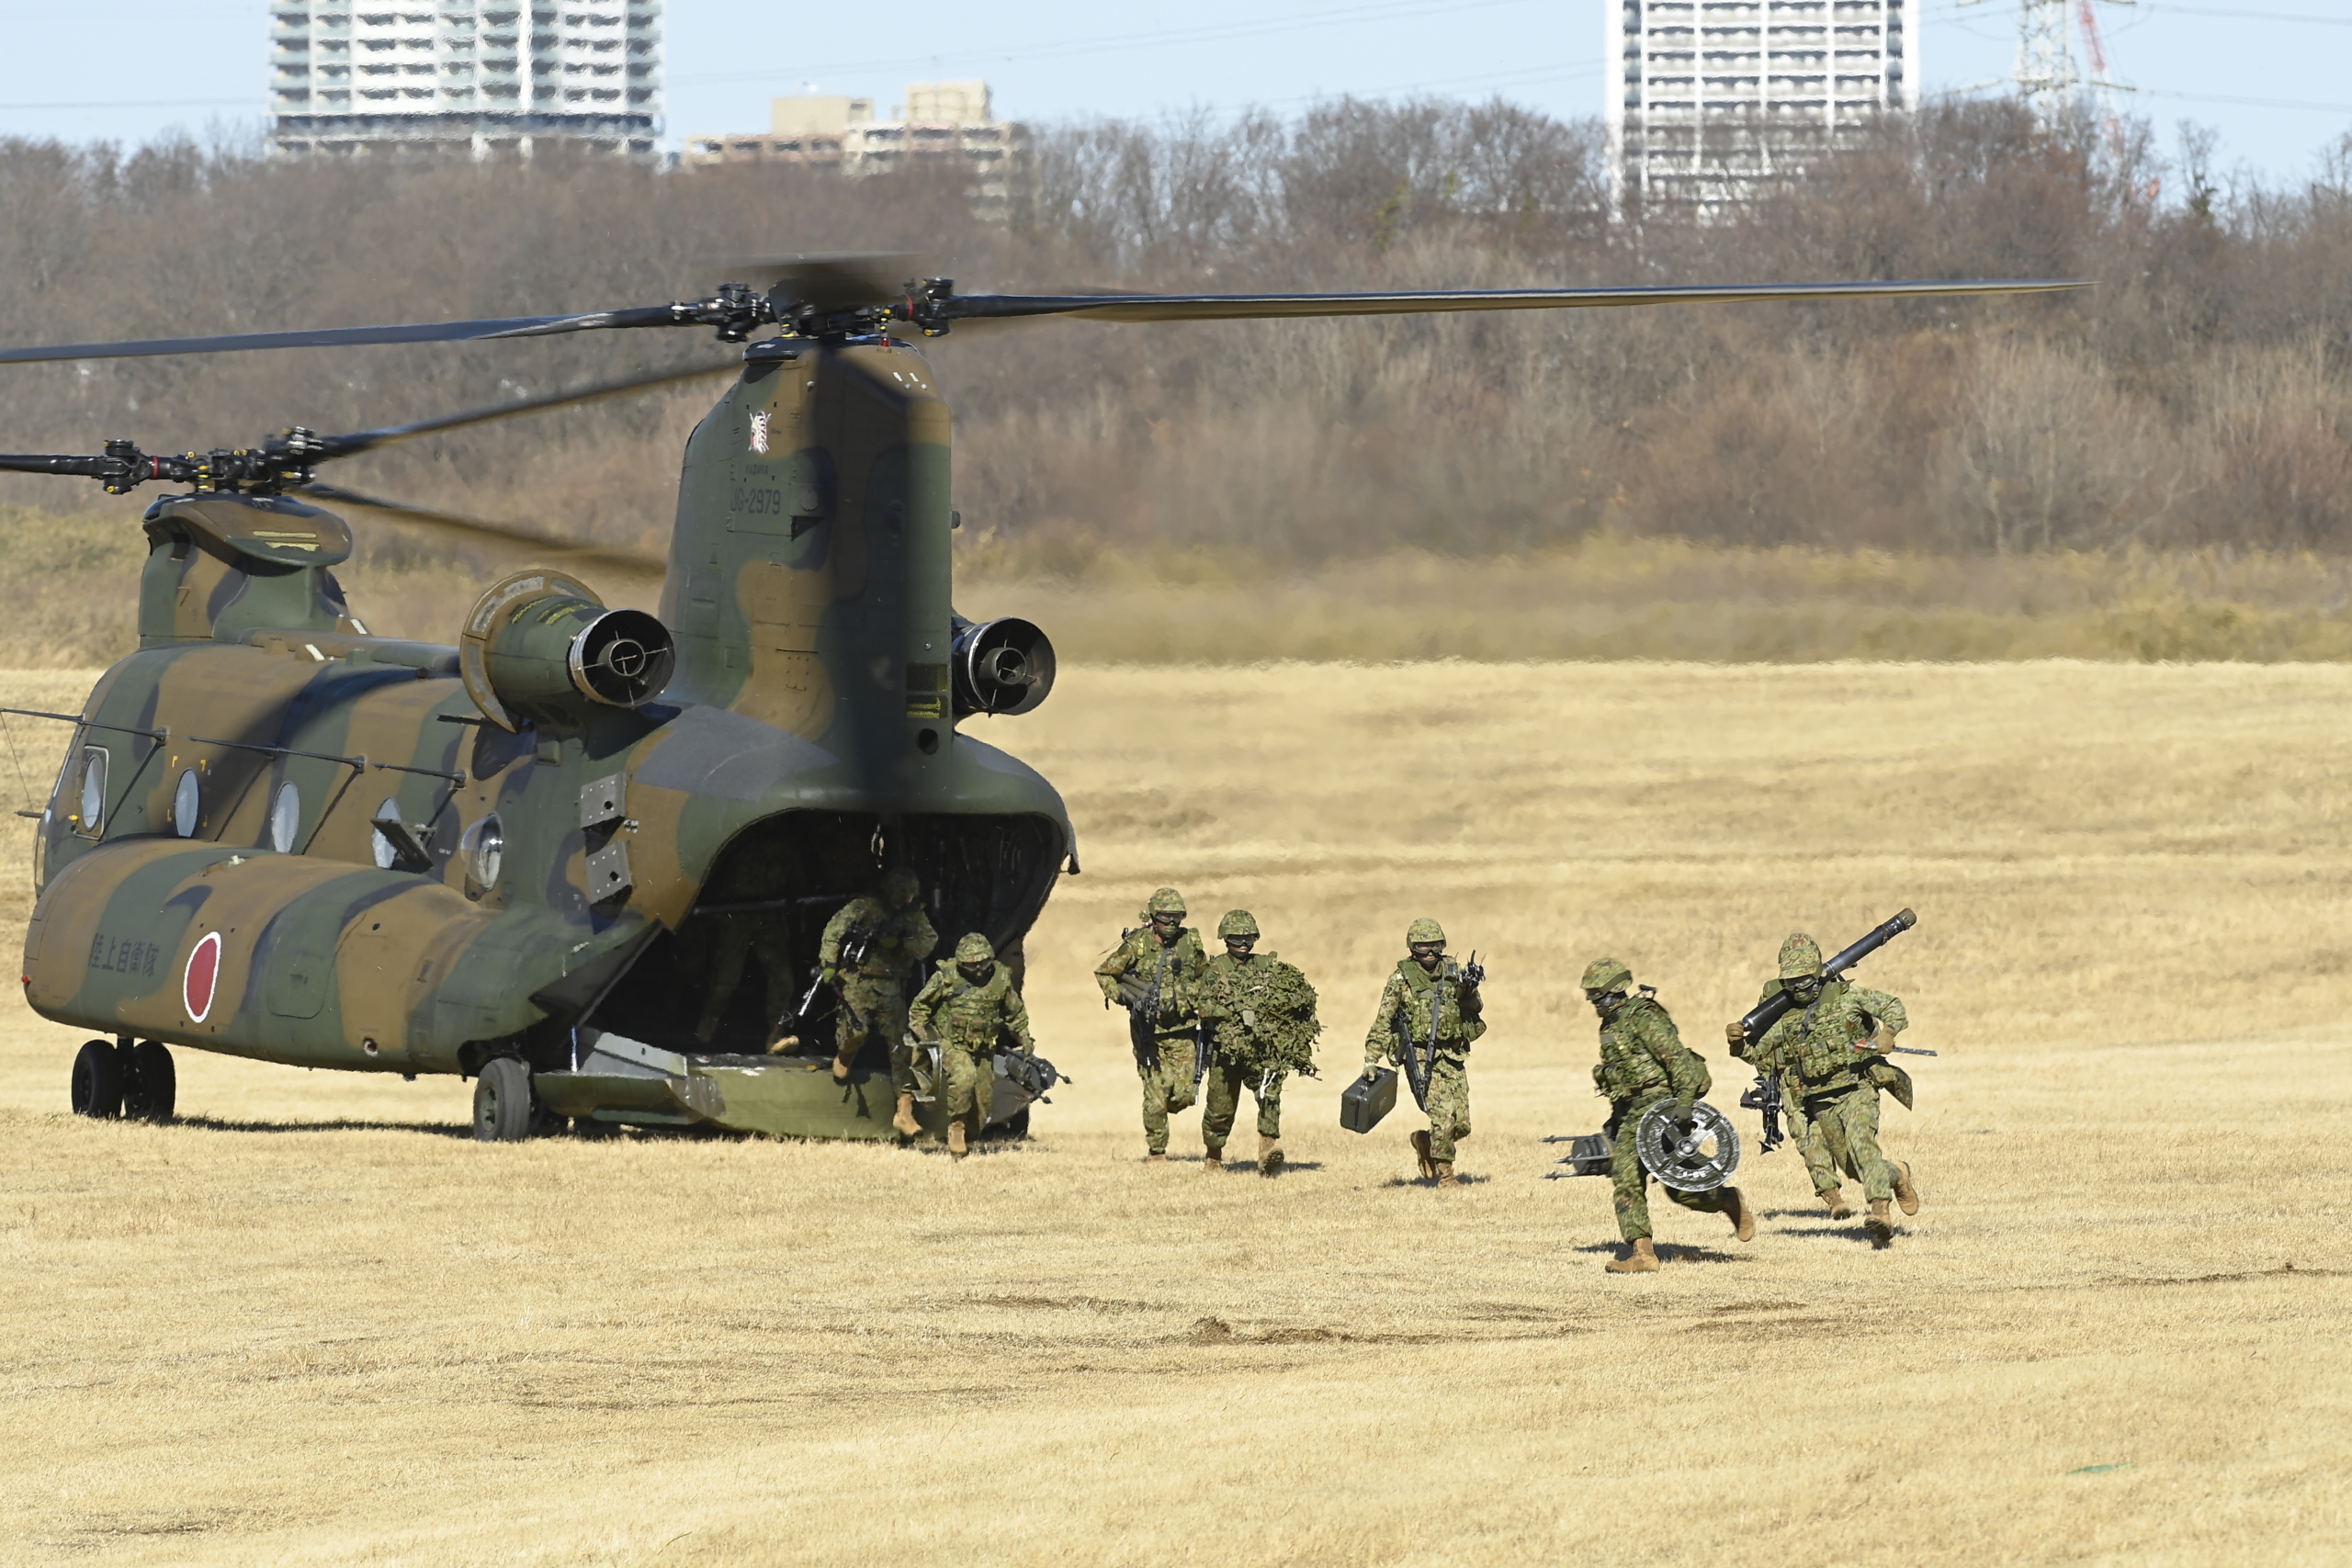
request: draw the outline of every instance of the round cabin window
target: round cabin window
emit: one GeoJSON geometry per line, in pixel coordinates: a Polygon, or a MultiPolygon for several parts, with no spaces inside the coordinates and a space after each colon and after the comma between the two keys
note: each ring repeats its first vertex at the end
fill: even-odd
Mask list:
{"type": "Polygon", "coordinates": [[[182,772],[175,788],[173,804],[173,822],[175,832],[182,838],[192,838],[200,823],[201,786],[198,773],[193,768],[182,772]]]}

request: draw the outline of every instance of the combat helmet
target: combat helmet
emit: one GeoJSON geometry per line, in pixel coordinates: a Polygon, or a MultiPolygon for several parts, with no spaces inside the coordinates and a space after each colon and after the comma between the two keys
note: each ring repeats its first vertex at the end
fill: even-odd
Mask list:
{"type": "Polygon", "coordinates": [[[1629,967],[1618,959],[1604,957],[1592,962],[1584,973],[1580,987],[1588,993],[1612,993],[1631,990],[1633,978],[1629,967]]]}
{"type": "Polygon", "coordinates": [[[1424,917],[1412,921],[1407,932],[1408,943],[1435,942],[1442,944],[1446,940],[1442,926],[1433,919],[1424,917]]]}
{"type": "Polygon", "coordinates": [[[1779,953],[1779,977],[1785,980],[1818,976],[1823,973],[1824,960],[1819,945],[1809,934],[1798,932],[1788,937],[1781,945],[1779,953]]]}
{"type": "Polygon", "coordinates": [[[879,885],[879,891],[887,897],[900,899],[911,899],[920,893],[921,886],[917,874],[910,867],[899,865],[891,867],[883,874],[879,885]]]}
{"type": "Polygon", "coordinates": [[[1174,888],[1164,886],[1154,891],[1148,901],[1147,911],[1148,915],[1172,914],[1181,917],[1187,912],[1185,903],[1181,894],[1174,888]]]}
{"type": "Polygon", "coordinates": [[[1245,909],[1234,909],[1223,916],[1218,924],[1216,934],[1221,939],[1245,938],[1255,939],[1261,935],[1260,929],[1251,913],[1245,909]]]}
{"type": "Polygon", "coordinates": [[[980,964],[993,962],[995,956],[991,944],[982,933],[975,931],[965,934],[957,942],[954,954],[956,961],[960,964],[980,964]]]}

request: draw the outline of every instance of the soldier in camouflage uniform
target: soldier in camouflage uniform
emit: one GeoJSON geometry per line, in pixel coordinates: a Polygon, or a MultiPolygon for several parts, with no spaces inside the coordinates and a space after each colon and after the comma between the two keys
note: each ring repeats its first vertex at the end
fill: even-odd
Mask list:
{"type": "Polygon", "coordinates": [[[1195,1101],[1200,989],[1206,974],[1207,959],[1196,930],[1182,925],[1185,903],[1176,889],[1162,886],[1149,897],[1144,926],[1123,932],[1121,942],[1095,971],[1107,1005],[1116,1003],[1129,1010],[1131,1042],[1142,1087],[1142,1112],[1149,1162],[1165,1162],[1170,1112],[1185,1110],[1195,1101]]]}
{"type": "Polygon", "coordinates": [[[1883,1052],[1907,1025],[1907,1013],[1898,998],[1843,980],[1826,978],[1822,951],[1811,936],[1795,932],[1780,948],[1778,979],[1765,986],[1758,1001],[1787,992],[1795,1004],[1751,1049],[1741,1040],[1738,1050],[1761,1071],[1780,1076],[1806,1118],[1801,1146],[1816,1191],[1835,1219],[1850,1216],[1838,1173],[1861,1180],[1870,1210],[1866,1226],[1880,1247],[1891,1245],[1894,1231],[1889,1201],[1898,1201],[1905,1214],[1917,1214],[1920,1200],[1907,1163],[1885,1160],[1878,1147],[1879,1089],[1889,1089],[1906,1108],[1913,1102],[1909,1076],[1888,1061],[1883,1052]]]}
{"type": "Polygon", "coordinates": [[[1436,919],[1414,919],[1407,933],[1409,956],[1399,961],[1385,987],[1377,1012],[1366,1037],[1364,1077],[1372,1077],[1385,1060],[1403,1067],[1407,1039],[1430,1062],[1425,1110],[1430,1126],[1409,1136],[1422,1178],[1435,1178],[1440,1188],[1455,1186],[1454,1163],[1457,1144],[1471,1135],[1465,1054],[1485,1031],[1479,991],[1444,953],[1446,937],[1436,919]]]}
{"type": "Polygon", "coordinates": [[[934,951],[939,938],[920,905],[921,882],[911,868],[895,867],[885,873],[875,893],[852,899],[827,922],[820,938],[820,963],[824,978],[838,998],[833,1078],[846,1082],[860,1049],[876,1034],[888,1044],[897,1100],[893,1124],[902,1136],[911,1137],[921,1129],[912,1113],[914,1086],[910,1052],[904,1043],[907,1012],[905,987],[910,972],[934,951]],[[853,930],[870,933],[872,940],[854,971],[844,972],[840,950],[853,930]]]}
{"type": "Polygon", "coordinates": [[[986,1126],[990,1113],[996,1055],[1001,1034],[1010,1033],[1023,1054],[1035,1054],[1025,1007],[1006,966],[998,963],[986,936],[975,931],[961,938],[954,952],[955,964],[936,971],[916,997],[909,1010],[910,1028],[918,1041],[941,1046],[941,1074],[946,1103],[948,1149],[959,1160],[986,1126]]]}
{"type": "MultiPolygon", "coordinates": [[[[1656,1271],[1658,1268],[1645,1190],[1650,1177],[1639,1161],[1634,1134],[1645,1113],[1665,1103],[1684,1118],[1710,1088],[1711,1076],[1702,1059],[1681,1042],[1675,1025],[1650,987],[1635,987],[1628,966],[1605,957],[1589,965],[1581,987],[1600,1018],[1600,1059],[1592,1070],[1596,1088],[1612,1110],[1605,1129],[1611,1140],[1615,1213],[1628,1251],[1604,1267],[1612,1273],[1656,1271]]],[[[1739,1241],[1754,1239],[1754,1216],[1738,1188],[1726,1186],[1705,1193],[1667,1190],[1672,1202],[1692,1211],[1729,1214],[1739,1241]]]]}
{"type": "Polygon", "coordinates": [[[1312,1045],[1321,1028],[1315,1015],[1316,993],[1300,970],[1270,953],[1253,953],[1261,931],[1250,911],[1236,909],[1223,917],[1217,930],[1226,952],[1210,959],[1200,1012],[1212,1056],[1206,1069],[1207,1097],[1202,1128],[1205,1150],[1204,1171],[1219,1170],[1245,1084],[1252,1089],[1258,1109],[1259,1172],[1269,1177],[1279,1172],[1283,1157],[1280,1144],[1281,1091],[1285,1074],[1295,1071],[1313,1077],[1312,1045]]]}

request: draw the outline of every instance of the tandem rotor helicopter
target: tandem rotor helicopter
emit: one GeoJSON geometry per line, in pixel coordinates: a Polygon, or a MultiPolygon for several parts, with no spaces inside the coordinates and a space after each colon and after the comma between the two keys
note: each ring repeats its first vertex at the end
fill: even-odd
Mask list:
{"type": "MultiPolygon", "coordinates": [[[[22,984],[34,1011],[96,1034],[74,1063],[75,1111],[170,1118],[176,1045],[313,1068],[475,1077],[475,1135],[519,1139],[553,1119],[821,1137],[891,1138],[888,1072],[878,1040],[844,1085],[763,1052],[775,1023],[747,984],[704,1038],[708,956],[734,922],[766,921],[759,953],[789,955],[776,995],[814,973],[824,919],[893,866],[917,871],[940,932],[982,931],[1009,963],[1078,848],[1063,799],[1038,773],[957,728],[966,717],[1032,711],[1054,682],[1046,633],[1017,618],[972,623],[952,608],[950,414],[918,342],[970,323],[1041,319],[1158,322],[2055,291],[2078,280],[1878,282],[1336,294],[961,295],[947,278],[889,283],[891,257],[798,257],[729,265],[734,281],[696,300],[581,314],[65,345],[0,352],[0,363],[535,337],[589,331],[700,327],[741,350],[738,377],[687,440],[666,563],[357,495],[318,479],[319,467],[399,440],[686,378],[671,372],[348,436],[293,428],[255,446],[158,457],[113,440],[97,456],[0,455],[0,469],[96,478],[114,495],[153,481],[186,487],[147,508],[136,649],[106,671],[76,715],[67,757],[40,822],[22,984]],[[353,549],[350,526],[315,502],[355,504],[531,547],[572,566],[646,564],[665,571],[658,615],[609,607],[570,570],[536,567],[490,584],[446,646],[369,635],[332,571],[353,549]]],[[[1024,1126],[1035,1079],[999,1083],[994,1117],[1024,1126]]],[[[944,1136],[938,1103],[924,1110],[924,1138],[944,1136]]]]}

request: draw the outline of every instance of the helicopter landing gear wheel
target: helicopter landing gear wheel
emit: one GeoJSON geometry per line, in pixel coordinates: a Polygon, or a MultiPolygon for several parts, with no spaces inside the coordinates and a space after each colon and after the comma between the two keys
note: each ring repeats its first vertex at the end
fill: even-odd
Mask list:
{"type": "Polygon", "coordinates": [[[76,1056],[71,1077],[71,1110],[77,1116],[109,1119],[119,1117],[123,1108],[125,1076],[123,1058],[112,1043],[96,1039],[85,1043],[76,1056]]]}
{"type": "Polygon", "coordinates": [[[169,1050],[159,1042],[142,1041],[129,1049],[123,1089],[123,1114],[125,1118],[162,1124],[173,1121],[175,1105],[175,1066],[169,1050]]]}
{"type": "Polygon", "coordinates": [[[532,1134],[534,1100],[528,1066],[513,1057],[497,1057],[484,1063],[478,1077],[474,1098],[474,1136],[478,1141],[495,1142],[521,1141],[532,1134]]]}

